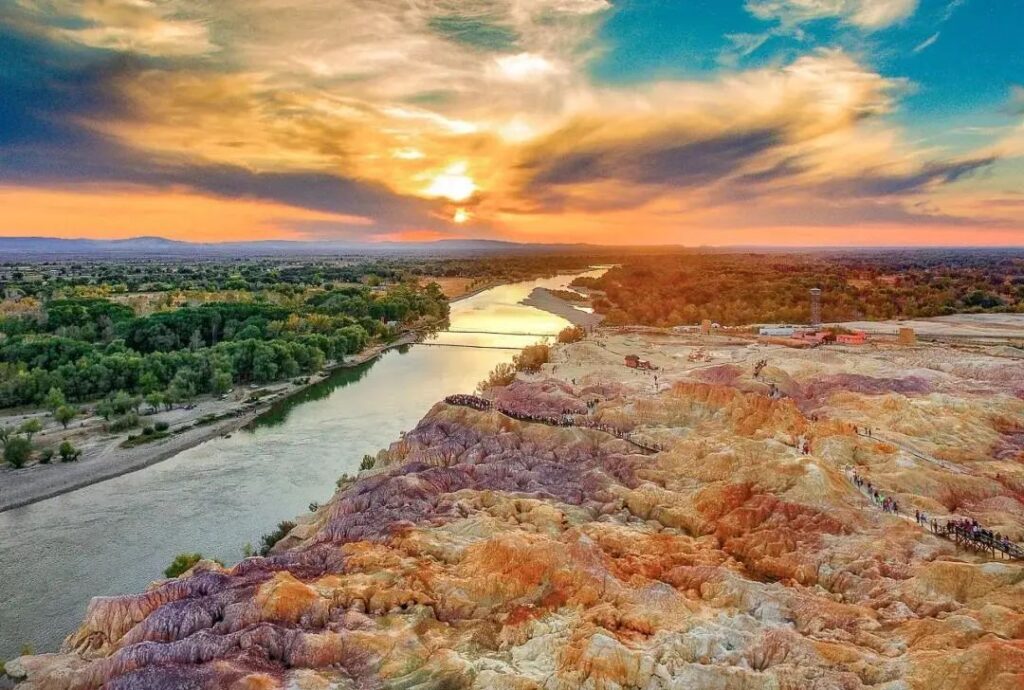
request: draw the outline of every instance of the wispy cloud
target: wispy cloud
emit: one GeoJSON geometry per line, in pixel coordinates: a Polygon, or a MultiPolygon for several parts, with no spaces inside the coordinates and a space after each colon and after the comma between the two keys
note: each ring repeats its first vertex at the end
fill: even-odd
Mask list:
{"type": "Polygon", "coordinates": [[[746,6],[749,11],[759,18],[767,20],[776,20],[787,26],[792,26],[811,21],[829,18],[837,19],[845,23],[867,30],[875,30],[882,29],[902,21],[912,16],[917,8],[918,0],[748,0],[746,6]]]}
{"type": "Polygon", "coordinates": [[[942,32],[936,31],[936,32],[913,48],[912,52],[916,54],[920,53],[937,42],[942,32]]]}

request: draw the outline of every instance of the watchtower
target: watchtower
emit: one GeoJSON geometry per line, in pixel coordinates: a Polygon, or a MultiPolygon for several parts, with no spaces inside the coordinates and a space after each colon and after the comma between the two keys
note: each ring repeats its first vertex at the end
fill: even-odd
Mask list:
{"type": "Polygon", "coordinates": [[[821,298],[822,290],[819,288],[812,288],[810,291],[810,325],[816,326],[821,324],[821,298]]]}

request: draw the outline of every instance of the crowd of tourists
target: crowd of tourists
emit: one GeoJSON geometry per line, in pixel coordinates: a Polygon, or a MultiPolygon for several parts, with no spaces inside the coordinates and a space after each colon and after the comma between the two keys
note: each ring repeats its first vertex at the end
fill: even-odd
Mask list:
{"type": "Polygon", "coordinates": [[[559,414],[546,414],[534,413],[502,407],[497,407],[498,411],[507,416],[522,421],[547,424],[553,426],[567,427],[576,425],[574,417],[576,413],[568,409],[564,410],[559,414]]]}
{"type": "Polygon", "coordinates": [[[468,407],[481,411],[486,411],[491,409],[492,405],[491,401],[478,396],[466,394],[456,394],[445,397],[446,404],[468,407]]]}
{"type": "MultiPolygon", "coordinates": [[[[974,519],[969,518],[941,520],[931,517],[921,510],[915,510],[915,522],[933,533],[980,550],[996,550],[1015,558],[1024,558],[1024,550],[1006,535],[983,527],[974,519]]],[[[878,506],[887,512],[899,514],[899,505],[895,500],[882,494],[868,481],[853,470],[851,477],[854,484],[862,491],[878,506]]]]}
{"type": "Polygon", "coordinates": [[[931,528],[933,532],[961,541],[965,541],[974,546],[985,549],[994,549],[1015,557],[1019,557],[1021,552],[1020,547],[1010,540],[1008,536],[983,527],[974,519],[962,518],[964,519],[948,520],[943,524],[936,520],[931,520],[931,528]]]}
{"type": "Polygon", "coordinates": [[[879,507],[884,511],[896,514],[899,514],[899,504],[895,499],[885,496],[874,487],[871,482],[863,478],[855,470],[852,475],[852,482],[860,489],[866,492],[869,498],[879,507]]]}

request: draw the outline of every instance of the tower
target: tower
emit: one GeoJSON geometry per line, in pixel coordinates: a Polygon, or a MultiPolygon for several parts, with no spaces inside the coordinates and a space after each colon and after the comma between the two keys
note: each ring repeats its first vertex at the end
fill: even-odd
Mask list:
{"type": "Polygon", "coordinates": [[[821,321],[821,298],[822,290],[819,288],[812,288],[810,291],[811,302],[810,303],[810,325],[820,325],[821,321]]]}

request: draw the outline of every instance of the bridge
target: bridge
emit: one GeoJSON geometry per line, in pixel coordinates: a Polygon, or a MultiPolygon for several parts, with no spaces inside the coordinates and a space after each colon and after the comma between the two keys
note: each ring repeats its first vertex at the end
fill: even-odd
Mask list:
{"type": "Polygon", "coordinates": [[[510,336],[552,337],[557,337],[557,333],[516,332],[485,331],[483,330],[462,330],[450,329],[446,331],[441,331],[442,333],[461,334],[501,335],[510,336]]]}
{"type": "Polygon", "coordinates": [[[522,348],[510,346],[494,346],[450,343],[421,342],[411,344],[428,347],[440,347],[461,348],[476,349],[499,350],[520,352],[522,348]]]}

